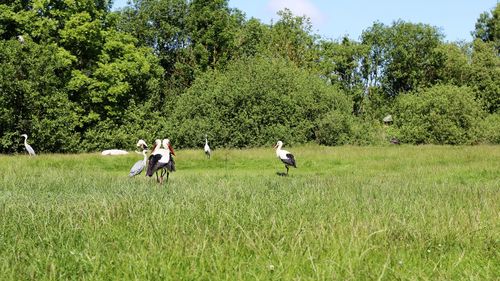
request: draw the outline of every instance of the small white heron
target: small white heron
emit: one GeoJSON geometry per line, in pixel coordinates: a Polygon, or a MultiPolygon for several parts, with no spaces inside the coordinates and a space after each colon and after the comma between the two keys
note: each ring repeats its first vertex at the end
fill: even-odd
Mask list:
{"type": "Polygon", "coordinates": [[[283,143],[282,141],[278,141],[274,148],[276,148],[276,154],[277,156],[284,164],[286,168],[286,175],[288,175],[289,170],[289,166],[296,168],[296,162],[293,154],[285,150],[282,150],[283,143]]]}
{"type": "Polygon", "coordinates": [[[209,160],[211,156],[211,150],[208,143],[207,136],[206,134],[205,136],[205,142],[204,149],[205,155],[206,155],[209,160]]]}
{"type": "Polygon", "coordinates": [[[22,134],[21,136],[25,138],[24,140],[24,144],[25,148],[29,154],[29,156],[36,156],[36,154],[34,150],[27,142],[27,138],[28,138],[27,134],[22,134]]]}
{"type": "Polygon", "coordinates": [[[140,160],[135,163],[131,169],[129,175],[129,177],[133,177],[139,174],[143,171],[146,166],[147,155],[147,151],[145,148],[142,153],[144,156],[143,160],[140,160]]]}

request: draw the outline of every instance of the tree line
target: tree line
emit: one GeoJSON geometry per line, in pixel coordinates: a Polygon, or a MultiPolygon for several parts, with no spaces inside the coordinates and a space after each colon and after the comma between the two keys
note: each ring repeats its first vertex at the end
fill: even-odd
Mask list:
{"type": "Polygon", "coordinates": [[[279,19],[270,24],[246,17],[242,11],[228,7],[228,0],[134,0],[127,6],[117,11],[111,10],[112,2],[105,0],[58,0],[44,1],[6,0],[0,6],[0,153],[21,152],[22,133],[27,133],[37,150],[47,152],[69,152],[92,151],[108,148],[132,148],[139,137],[151,141],[158,136],[169,137],[176,147],[202,147],[206,134],[214,147],[247,147],[268,145],[280,139],[288,143],[315,142],[326,145],[359,144],[382,144],[394,137],[409,144],[461,144],[500,143],[500,4],[479,16],[469,42],[446,42],[440,29],[431,25],[397,20],[389,25],[377,22],[364,30],[357,41],[346,36],[338,40],[326,39],[314,34],[309,18],[296,16],[286,9],[278,12],[279,19]],[[384,126],[381,119],[390,114],[394,120],[390,126],[384,126]]]}

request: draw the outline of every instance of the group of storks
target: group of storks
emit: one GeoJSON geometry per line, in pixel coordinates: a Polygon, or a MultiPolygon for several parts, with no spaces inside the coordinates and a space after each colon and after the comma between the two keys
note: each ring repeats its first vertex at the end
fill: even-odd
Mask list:
{"type": "MultiPolygon", "coordinates": [[[[137,143],[136,146],[142,149],[143,159],[136,162],[132,167],[129,174],[129,177],[133,177],[140,174],[147,166],[146,176],[151,177],[155,172],[158,183],[163,184],[163,178],[166,174],[168,180],[170,172],[176,171],[174,157],[175,153],[169,139],[156,139],[149,157],[147,155],[148,146],[144,140],[140,139],[137,143]]],[[[283,143],[282,141],[278,141],[274,147],[276,150],[276,154],[285,166],[286,170],[286,173],[277,173],[281,175],[288,175],[289,169],[290,166],[296,168],[296,162],[293,154],[287,151],[282,149],[283,143]]],[[[28,137],[25,133],[20,136],[24,137],[24,146],[31,157],[36,155],[34,150],[27,142],[28,137]]],[[[102,155],[114,155],[127,154],[127,151],[114,149],[116,150],[106,150],[102,152],[102,155]]],[[[212,152],[209,146],[207,137],[205,135],[204,153],[209,160],[212,152]]]]}

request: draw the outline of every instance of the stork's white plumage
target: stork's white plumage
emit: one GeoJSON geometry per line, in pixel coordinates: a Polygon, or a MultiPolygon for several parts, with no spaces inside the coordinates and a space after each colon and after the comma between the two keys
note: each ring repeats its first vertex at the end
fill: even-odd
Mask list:
{"type": "Polygon", "coordinates": [[[29,154],[29,156],[36,156],[36,154],[34,150],[27,142],[27,138],[28,138],[27,134],[22,134],[21,136],[25,138],[24,140],[24,144],[25,148],[29,154]]]}
{"type": "Polygon", "coordinates": [[[169,150],[172,155],[175,156],[175,153],[173,148],[171,144],[169,139],[163,139],[162,144],[164,149],[165,149],[169,150]]]}
{"type": "Polygon", "coordinates": [[[156,172],[157,181],[161,184],[163,183],[163,176],[167,173],[167,182],[168,180],[170,172],[175,171],[175,165],[173,159],[170,154],[175,155],[168,139],[164,139],[163,145],[169,149],[161,148],[162,142],[159,138],[155,142],[152,153],[149,159],[148,169],[146,175],[150,177],[156,172]],[[160,178],[158,178],[158,171],[161,170],[160,178]]]}
{"type": "Polygon", "coordinates": [[[206,135],[205,140],[204,151],[208,159],[210,159],[211,155],[211,150],[208,143],[207,137],[206,135]]]}
{"type": "Polygon", "coordinates": [[[296,162],[293,154],[288,151],[282,149],[283,143],[282,141],[278,141],[276,145],[274,146],[276,149],[276,154],[277,156],[284,164],[287,170],[286,175],[288,175],[289,167],[290,166],[296,168],[296,162]]]}

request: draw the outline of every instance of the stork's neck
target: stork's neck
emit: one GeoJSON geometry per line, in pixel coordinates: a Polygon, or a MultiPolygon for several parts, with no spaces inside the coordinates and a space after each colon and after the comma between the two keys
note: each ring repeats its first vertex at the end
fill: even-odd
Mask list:
{"type": "Polygon", "coordinates": [[[27,145],[27,136],[22,136],[25,138],[24,143],[24,145],[27,145]]]}
{"type": "Polygon", "coordinates": [[[206,140],[205,145],[208,145],[208,141],[206,137],[206,140]]]}

